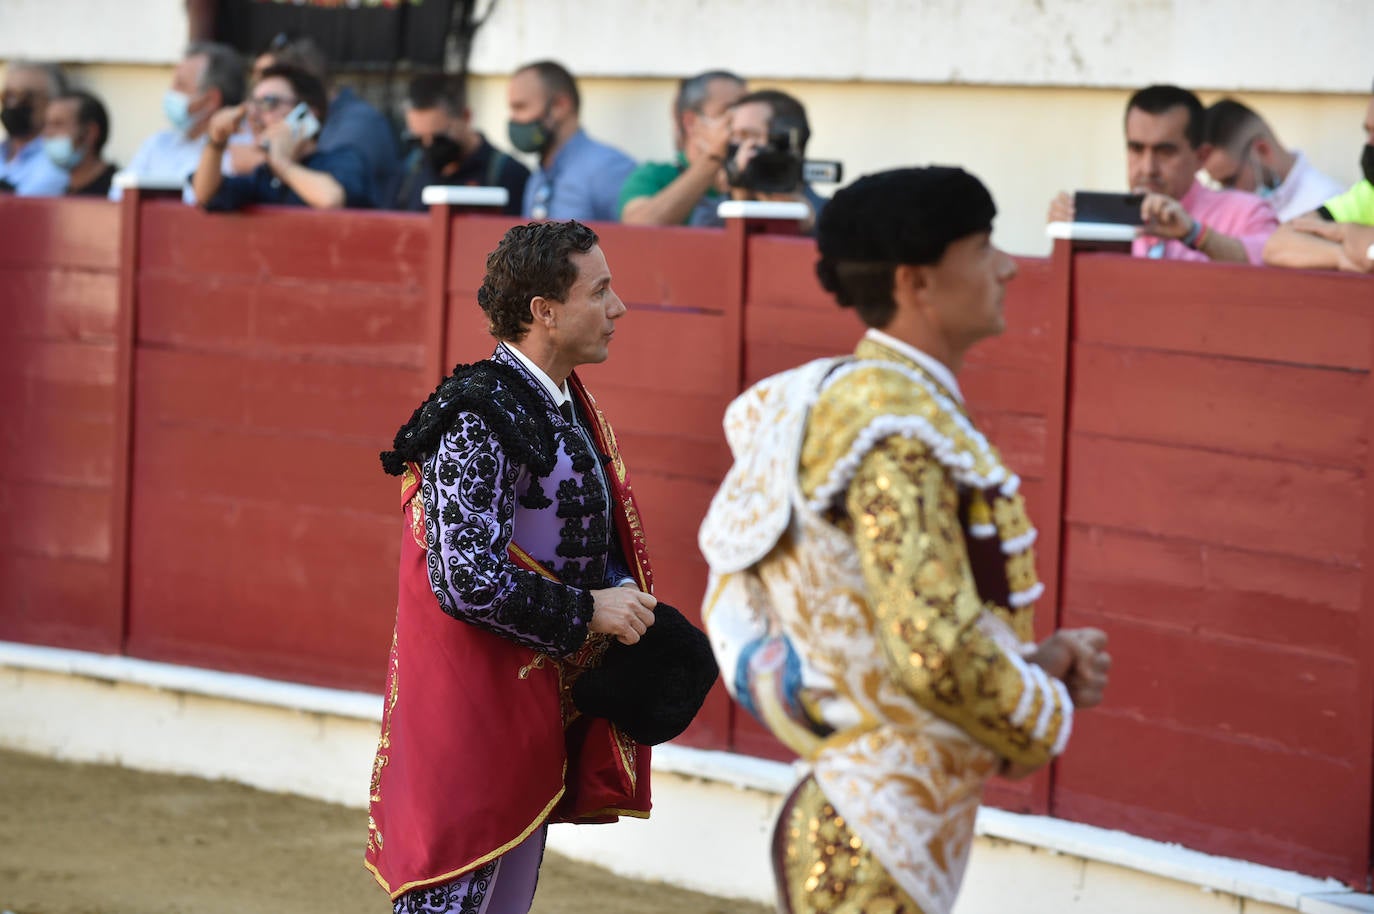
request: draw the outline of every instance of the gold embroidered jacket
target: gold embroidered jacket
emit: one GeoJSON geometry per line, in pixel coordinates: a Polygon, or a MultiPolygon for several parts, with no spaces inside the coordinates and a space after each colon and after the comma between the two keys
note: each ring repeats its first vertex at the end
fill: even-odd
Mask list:
{"type": "Polygon", "coordinates": [[[867,338],[849,359],[821,360],[763,381],[732,403],[724,424],[736,459],[704,522],[699,541],[712,571],[703,615],[731,693],[809,762],[825,796],[926,914],[950,909],[966,862],[982,783],[1001,758],[1036,765],[1062,750],[1071,729],[1072,706],[1064,686],[1024,659],[1030,645],[1033,600],[1042,592],[1034,573],[1034,530],[1026,517],[1018,480],[974,426],[956,397],[911,359],[867,338]]]}

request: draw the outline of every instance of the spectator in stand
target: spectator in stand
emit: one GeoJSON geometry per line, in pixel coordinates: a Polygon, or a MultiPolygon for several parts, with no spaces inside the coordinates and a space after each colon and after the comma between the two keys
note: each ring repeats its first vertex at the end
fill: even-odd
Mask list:
{"type": "Polygon", "coordinates": [[[468,186],[497,186],[506,188],[509,195],[504,212],[510,215],[520,215],[529,171],[525,166],[490,144],[483,134],[473,128],[464,86],[459,77],[431,74],[416,77],[409,84],[405,115],[407,130],[418,144],[403,170],[398,206],[403,209],[422,210],[421,194],[423,187],[433,184],[468,186]]]}
{"type": "Polygon", "coordinates": [[[1343,189],[1336,181],[1315,168],[1301,151],[1286,149],[1278,140],[1271,127],[1252,110],[1240,102],[1228,98],[1216,102],[1207,109],[1204,124],[1203,141],[1208,151],[1203,161],[1205,170],[1221,187],[1254,193],[1269,202],[1281,223],[1311,211],[1343,189]]]}
{"type": "Polygon", "coordinates": [[[1269,240],[1264,250],[1265,263],[1276,266],[1312,269],[1334,269],[1367,274],[1374,273],[1374,173],[1374,96],[1370,97],[1364,123],[1365,140],[1360,159],[1363,178],[1348,190],[1332,197],[1314,211],[1280,227],[1269,240]]]}
{"type": "Polygon", "coordinates": [[[66,81],[61,69],[51,64],[12,60],[6,68],[3,90],[3,107],[0,111],[0,120],[7,137],[0,145],[0,193],[11,193],[23,196],[52,196],[64,194],[68,184],[68,175],[45,155],[41,136],[49,103],[66,91],[66,81]]]}
{"type": "Polygon", "coordinates": [[[43,134],[44,152],[54,164],[69,175],[66,195],[104,197],[108,195],[116,167],[101,157],[109,135],[109,120],[105,105],[94,95],[85,91],[70,90],[48,103],[43,134]]]}
{"type": "MultiPolygon", "coordinates": [[[[1195,176],[1208,152],[1202,139],[1204,108],[1193,92],[1171,85],[1153,85],[1135,92],[1128,102],[1125,119],[1128,179],[1132,192],[1145,194],[1141,209],[1142,232],[1132,246],[1134,256],[1161,259],[1260,263],[1263,246],[1278,224],[1272,208],[1257,196],[1235,190],[1213,191],[1200,184],[1195,176]]],[[[1063,192],[1050,203],[1049,222],[1074,221],[1073,197],[1063,192]]]]}
{"type": "MultiPolygon", "coordinates": [[[[183,184],[196,169],[207,140],[207,126],[212,115],[223,108],[239,106],[245,96],[244,62],[235,50],[223,44],[200,42],[191,44],[174,70],[172,84],[163,99],[163,112],[172,127],[149,136],[135,153],[124,172],[143,178],[168,180],[183,184]]],[[[109,198],[117,200],[122,197],[121,188],[113,186],[109,198]]]]}
{"type": "Polygon", "coordinates": [[[373,206],[373,198],[364,161],[352,147],[342,147],[326,153],[317,149],[316,137],[326,117],[328,103],[323,84],[309,72],[284,63],[266,69],[247,103],[215,112],[209,123],[209,137],[192,181],[197,203],[209,210],[235,210],[251,204],[303,205],[321,209],[373,206]],[[250,123],[255,142],[265,150],[266,161],[247,175],[224,177],[220,169],[227,141],[245,119],[250,123]]]}
{"type": "MultiPolygon", "coordinates": [[[[805,107],[795,97],[778,90],[759,90],[743,96],[732,105],[730,137],[734,171],[740,176],[730,189],[731,199],[779,202],[799,202],[807,205],[809,212],[801,226],[804,233],[811,234],[827,201],[803,180],[791,191],[767,191],[756,189],[748,175],[749,164],[759,152],[770,145],[770,139],[784,132],[795,131],[799,143],[796,155],[804,157],[811,133],[805,107]]],[[[721,224],[717,217],[713,224],[721,224]]]]}
{"type": "Polygon", "coordinates": [[[735,74],[721,70],[713,70],[682,80],[673,104],[673,123],[677,152],[675,162],[647,162],[640,165],[630,174],[619,192],[620,220],[628,224],[661,225],[701,225],[714,223],[716,207],[728,190],[722,168],[730,145],[730,108],[748,91],[745,81],[735,74]]]}
{"type": "MultiPolygon", "coordinates": [[[[254,60],[253,75],[255,83],[267,69],[276,64],[288,64],[309,72],[324,85],[329,97],[327,122],[317,140],[319,152],[330,153],[347,146],[353,148],[364,160],[377,206],[389,206],[395,198],[400,175],[401,159],[395,129],[385,115],[346,86],[336,86],[333,82],[328,59],[316,43],[308,37],[292,38],[284,34],[274,39],[269,48],[254,60]]],[[[234,144],[229,147],[236,173],[245,173],[263,162],[262,151],[255,146],[234,144]]]]}
{"type": "Polygon", "coordinates": [[[620,150],[592,139],[580,126],[580,95],[574,78],[560,63],[542,60],[517,69],[508,85],[509,138],[516,150],[539,155],[539,163],[526,186],[521,214],[534,219],[593,221],[613,221],[618,217],[620,189],[636,162],[620,150]]]}

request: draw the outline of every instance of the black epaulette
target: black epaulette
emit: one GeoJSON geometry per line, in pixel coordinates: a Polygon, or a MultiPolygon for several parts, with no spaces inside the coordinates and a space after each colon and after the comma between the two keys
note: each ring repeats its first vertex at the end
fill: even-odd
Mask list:
{"type": "Polygon", "coordinates": [[[517,369],[490,359],[468,365],[459,365],[414,412],[409,421],[397,431],[392,450],[380,453],[383,468],[389,475],[400,476],[409,461],[422,462],[436,451],[444,434],[449,430],[459,413],[468,412],[478,415],[494,434],[509,459],[528,468],[538,477],[547,476],[554,468],[557,452],[553,425],[547,404],[517,369]]]}

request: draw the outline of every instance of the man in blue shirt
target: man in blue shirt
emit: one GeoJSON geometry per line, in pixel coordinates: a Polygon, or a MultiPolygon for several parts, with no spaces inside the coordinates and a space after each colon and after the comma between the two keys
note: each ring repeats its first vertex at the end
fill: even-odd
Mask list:
{"type": "Polygon", "coordinates": [[[321,209],[373,206],[372,190],[363,160],[350,146],[327,153],[318,151],[316,139],[329,107],[322,82],[304,70],[287,64],[267,68],[246,105],[223,109],[211,117],[208,140],[192,180],[196,202],[209,210],[232,210],[255,204],[303,205],[321,209]],[[224,177],[220,166],[226,142],[247,116],[256,144],[265,148],[266,161],[247,175],[224,177]],[[302,105],[309,113],[298,118],[296,112],[302,105]]]}
{"type": "MultiPolygon", "coordinates": [[[[228,45],[210,42],[197,42],[190,44],[173,71],[171,86],[163,95],[162,108],[169,127],[150,135],[139,147],[122,173],[146,180],[171,181],[183,185],[198,165],[205,143],[209,120],[214,113],[225,107],[239,106],[244,99],[245,87],[242,57],[228,45]]],[[[116,183],[109,192],[110,199],[119,201],[124,191],[116,183]]],[[[188,192],[185,196],[186,202],[193,202],[188,192]]]]}
{"type": "Polygon", "coordinates": [[[510,119],[508,127],[511,144],[518,150],[539,155],[539,165],[526,185],[522,213],[526,218],[589,221],[617,221],[619,190],[636,163],[620,150],[592,139],[580,127],[580,97],[574,77],[561,65],[551,61],[541,61],[523,66],[514,73],[508,88],[510,119]]]}
{"type": "Polygon", "coordinates": [[[15,61],[7,67],[3,89],[3,107],[0,111],[0,122],[8,136],[0,145],[0,192],[28,196],[54,196],[64,194],[68,184],[68,175],[44,153],[41,135],[45,122],[48,103],[65,93],[66,83],[62,72],[54,65],[15,61]]]}

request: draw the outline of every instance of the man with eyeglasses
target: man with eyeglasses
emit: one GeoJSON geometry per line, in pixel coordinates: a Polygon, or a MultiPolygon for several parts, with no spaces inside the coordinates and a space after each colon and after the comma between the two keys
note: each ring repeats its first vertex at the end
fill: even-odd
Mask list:
{"type": "Polygon", "coordinates": [[[66,91],[66,80],[56,65],[15,61],[6,68],[3,90],[3,107],[0,111],[0,122],[7,136],[0,144],[0,192],[26,196],[54,196],[64,194],[68,184],[68,174],[44,154],[42,136],[48,104],[66,91]]]}
{"type": "MultiPolygon", "coordinates": [[[[1271,206],[1254,195],[1234,190],[1214,191],[1195,179],[1209,151],[1203,140],[1204,107],[1193,92],[1173,85],[1153,85],[1135,92],[1127,103],[1125,123],[1128,181],[1133,193],[1143,194],[1140,213],[1141,230],[1132,247],[1133,256],[1160,259],[1261,264],[1265,242],[1279,224],[1271,206]]],[[[1061,192],[1050,204],[1048,222],[1074,222],[1073,197],[1061,192]]]]}
{"type": "Polygon", "coordinates": [[[1270,203],[1281,223],[1313,210],[1344,189],[1332,178],[1315,168],[1301,150],[1289,150],[1280,143],[1271,127],[1253,110],[1236,100],[1225,98],[1208,107],[1204,120],[1203,141],[1211,149],[1203,160],[1206,173],[1223,188],[1253,193],[1270,203]]]}
{"type": "Polygon", "coordinates": [[[727,191],[723,170],[730,143],[730,107],[748,91],[745,81],[729,71],[713,70],[682,80],[673,103],[673,123],[677,154],[674,162],[644,162],[633,171],[622,186],[619,203],[621,221],[628,224],[656,225],[713,224],[716,207],[727,191]]]}
{"type": "MultiPolygon", "coordinates": [[[[169,128],[153,134],[142,143],[122,173],[147,179],[162,180],[184,184],[196,169],[207,140],[207,130],[211,116],[220,109],[239,105],[244,98],[245,86],[242,57],[228,45],[199,41],[190,45],[174,69],[172,83],[164,95],[162,105],[169,128]]],[[[121,200],[122,190],[117,181],[108,193],[112,200],[121,200]]],[[[193,202],[188,187],[185,196],[186,202],[193,202]]],[[[227,159],[221,170],[230,172],[227,159]]]]}
{"type": "Polygon", "coordinates": [[[635,165],[634,160],[618,149],[591,138],[580,126],[580,95],[575,79],[564,66],[552,61],[539,61],[517,69],[508,86],[509,138],[516,150],[539,155],[538,164],[526,186],[522,211],[524,216],[535,219],[593,221],[615,221],[619,213],[619,194],[623,184],[635,165]]]}
{"type": "MultiPolygon", "coordinates": [[[[329,59],[313,38],[282,33],[276,36],[265,51],[257,56],[252,66],[252,81],[255,86],[269,67],[279,64],[289,64],[303,69],[321,81],[328,97],[327,119],[317,139],[319,151],[326,153],[347,146],[352,147],[362,158],[367,169],[377,207],[390,207],[395,199],[401,161],[395,130],[386,116],[347,86],[334,82],[329,59]]],[[[262,163],[261,153],[251,144],[231,143],[229,150],[238,173],[246,173],[262,163]]]]}
{"type": "Polygon", "coordinates": [[[306,71],[285,64],[267,68],[247,104],[218,110],[210,121],[207,142],[192,180],[196,202],[208,210],[234,210],[255,204],[301,205],[322,209],[374,206],[372,191],[363,159],[349,146],[326,153],[318,150],[316,140],[328,106],[323,83],[306,71]],[[224,177],[220,166],[228,139],[245,119],[251,127],[254,141],[266,151],[266,161],[247,175],[224,177]]]}

